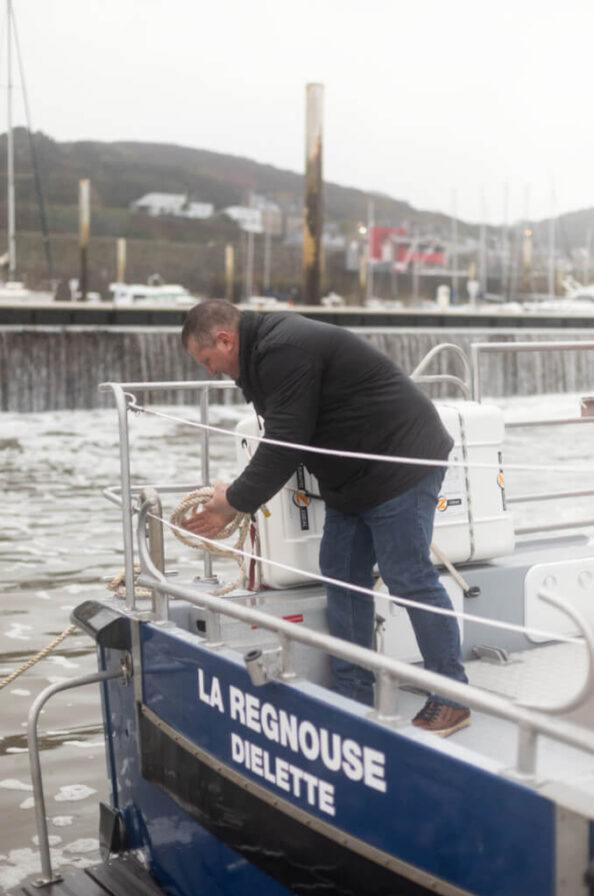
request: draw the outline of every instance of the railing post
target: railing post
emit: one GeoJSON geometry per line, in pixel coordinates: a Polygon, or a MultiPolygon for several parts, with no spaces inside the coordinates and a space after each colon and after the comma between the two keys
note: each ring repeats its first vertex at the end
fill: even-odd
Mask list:
{"type": "Polygon", "coordinates": [[[403,721],[398,712],[397,706],[398,702],[398,680],[392,676],[389,672],[383,670],[376,673],[375,680],[375,702],[373,711],[370,716],[388,724],[403,721]]]}
{"type": "MultiPolygon", "coordinates": [[[[209,432],[206,428],[202,428],[201,433],[201,459],[202,481],[203,485],[208,485],[210,481],[209,448],[209,432]]],[[[200,394],[200,412],[201,422],[204,427],[208,426],[209,414],[209,389],[206,385],[200,394]]],[[[204,577],[207,581],[212,578],[212,556],[209,551],[204,551],[203,570],[204,568],[204,577]]]]}
{"type": "Polygon", "coordinates": [[[281,678],[284,680],[291,680],[295,678],[296,674],[293,668],[293,660],[292,653],[293,643],[285,634],[281,633],[278,634],[281,651],[281,678]]]}
{"type": "Polygon", "coordinates": [[[124,551],[125,571],[126,606],[128,610],[135,610],[134,559],[130,468],[128,426],[127,418],[128,408],[125,394],[120,386],[116,384],[111,384],[117,407],[120,445],[120,466],[122,489],[122,516],[124,551]]]}
{"type": "Polygon", "coordinates": [[[537,733],[534,729],[519,722],[518,729],[518,743],[516,767],[515,771],[523,778],[534,778],[536,774],[537,733]]]}
{"type": "Polygon", "coordinates": [[[476,344],[471,344],[470,348],[471,356],[472,384],[472,399],[480,404],[481,398],[480,360],[480,347],[476,344]]]}
{"type": "MultiPolygon", "coordinates": [[[[163,514],[162,504],[158,493],[154,487],[147,487],[142,490],[140,496],[142,504],[148,500],[153,513],[148,515],[146,524],[150,557],[154,565],[163,574],[165,570],[163,525],[161,521],[163,514]]],[[[168,597],[152,589],[152,613],[160,620],[168,620],[168,597]]]]}
{"type": "Polygon", "coordinates": [[[221,647],[223,643],[222,638],[220,613],[216,611],[205,608],[204,613],[205,623],[206,645],[211,648],[216,648],[221,647]]]}

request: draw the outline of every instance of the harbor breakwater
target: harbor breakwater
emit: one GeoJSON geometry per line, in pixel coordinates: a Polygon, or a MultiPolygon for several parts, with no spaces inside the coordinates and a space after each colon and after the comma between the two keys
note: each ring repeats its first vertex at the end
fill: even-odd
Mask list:
{"type": "MultiPolygon", "coordinates": [[[[89,409],[112,405],[112,397],[98,392],[98,383],[107,381],[121,382],[198,380],[208,377],[180,347],[179,328],[49,327],[4,326],[0,328],[0,410],[26,413],[65,409],[89,409]]],[[[594,394],[594,351],[557,352],[557,351],[488,355],[481,360],[483,394],[494,397],[509,395],[534,395],[567,391],[594,394]]],[[[356,331],[385,353],[409,374],[432,347],[444,342],[456,344],[469,356],[471,343],[502,341],[590,341],[593,335],[585,330],[461,328],[396,328],[374,329],[365,328],[356,331]]],[[[451,353],[439,355],[428,372],[461,376],[460,360],[451,353]]],[[[162,393],[158,403],[195,403],[196,397],[190,393],[162,393]]],[[[458,394],[448,384],[432,388],[432,395],[442,397],[458,394]]]]}

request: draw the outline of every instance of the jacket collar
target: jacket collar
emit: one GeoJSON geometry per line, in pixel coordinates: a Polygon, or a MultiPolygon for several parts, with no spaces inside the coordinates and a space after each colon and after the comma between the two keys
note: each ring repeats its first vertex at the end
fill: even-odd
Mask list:
{"type": "Polygon", "coordinates": [[[260,312],[243,311],[241,315],[239,327],[239,377],[236,383],[242,390],[248,402],[252,400],[249,394],[249,385],[250,379],[249,374],[250,364],[253,352],[257,343],[259,329],[263,320],[263,316],[260,312]]]}

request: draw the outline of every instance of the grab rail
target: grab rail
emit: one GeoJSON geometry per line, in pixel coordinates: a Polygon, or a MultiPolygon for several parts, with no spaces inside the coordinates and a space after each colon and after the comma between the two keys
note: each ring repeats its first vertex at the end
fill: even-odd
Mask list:
{"type": "Polygon", "coordinates": [[[518,704],[530,709],[537,708],[541,711],[552,715],[566,713],[581,706],[590,695],[594,684],[594,636],[590,627],[581,613],[574,607],[561,601],[558,596],[547,589],[542,588],[538,593],[539,598],[565,613],[573,621],[584,638],[587,651],[587,669],[585,677],[579,690],[569,699],[551,706],[538,706],[525,702],[518,704]]]}
{"type": "Polygon", "coordinates": [[[51,697],[60,692],[94,683],[102,683],[121,676],[123,672],[119,669],[115,671],[103,671],[63,682],[59,682],[49,686],[38,695],[29,710],[27,734],[28,749],[38,838],[42,870],[42,878],[35,881],[35,886],[42,887],[62,880],[61,875],[54,875],[52,871],[41,766],[40,761],[37,725],[40,713],[46,703],[51,697]]]}
{"type": "Polygon", "coordinates": [[[410,375],[410,378],[417,383],[443,383],[448,382],[458,387],[462,392],[465,398],[469,399],[471,395],[471,368],[465,353],[460,347],[452,343],[443,343],[432,348],[424,357],[410,375]],[[464,369],[465,379],[463,380],[456,376],[448,374],[436,374],[430,375],[424,374],[425,370],[435,358],[438,355],[446,351],[452,352],[461,361],[464,369]]]}

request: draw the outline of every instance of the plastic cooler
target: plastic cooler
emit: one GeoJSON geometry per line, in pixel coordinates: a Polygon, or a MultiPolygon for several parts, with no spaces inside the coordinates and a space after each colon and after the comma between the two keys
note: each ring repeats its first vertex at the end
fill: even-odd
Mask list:
{"type": "MultiPolygon", "coordinates": [[[[448,459],[455,464],[447,469],[435,516],[434,542],[453,563],[488,559],[508,553],[514,548],[513,520],[506,508],[501,454],[504,431],[502,412],[499,408],[474,402],[451,402],[436,405],[444,424],[456,442],[448,459]],[[489,468],[476,468],[472,464],[486,464],[489,468]]],[[[318,494],[317,481],[301,466],[280,491],[267,504],[268,516],[260,510],[256,515],[261,545],[261,557],[291,568],[287,570],[265,562],[262,569],[263,583],[275,589],[306,583],[311,573],[319,574],[318,555],[324,520],[324,503],[310,495],[318,494]]],[[[256,441],[237,439],[237,456],[239,469],[243,469],[258,446],[256,441]]],[[[238,424],[237,431],[246,436],[264,435],[255,414],[238,424]]]]}

